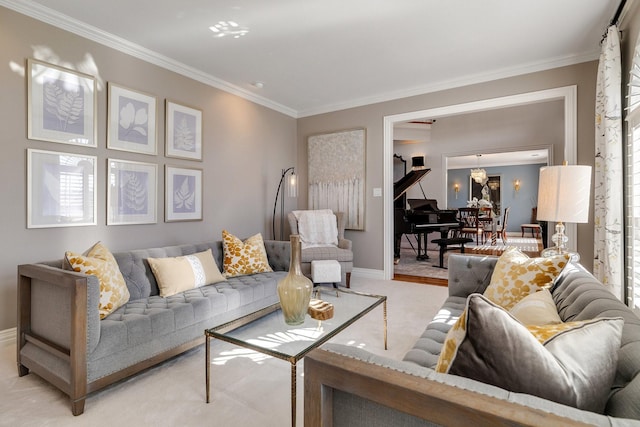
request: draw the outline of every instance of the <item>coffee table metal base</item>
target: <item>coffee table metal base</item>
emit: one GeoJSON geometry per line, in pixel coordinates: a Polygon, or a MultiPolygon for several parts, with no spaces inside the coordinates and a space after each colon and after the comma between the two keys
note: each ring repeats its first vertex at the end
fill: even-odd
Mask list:
{"type": "MultiPolygon", "coordinates": [[[[280,354],[275,354],[267,348],[263,349],[254,345],[237,340],[231,339],[226,340],[224,334],[217,334],[214,336],[212,330],[205,330],[205,356],[206,362],[205,371],[206,393],[206,403],[210,403],[210,381],[211,359],[211,342],[212,338],[216,338],[275,357],[280,359],[289,361],[291,365],[291,423],[292,427],[296,427],[297,379],[297,362],[303,358],[311,350],[318,347],[336,334],[330,334],[324,339],[317,340],[317,345],[310,346],[307,350],[295,355],[287,356],[280,354]]],[[[236,321],[214,328],[216,333],[225,332],[250,323],[256,321],[279,308],[279,303],[271,306],[236,321]]],[[[381,298],[380,302],[383,306],[383,315],[384,329],[383,333],[384,349],[387,350],[387,305],[386,296],[375,296],[381,298]]],[[[355,321],[380,304],[376,304],[361,313],[353,319],[355,321]]],[[[349,322],[337,330],[340,331],[353,322],[349,322]]],[[[342,292],[357,294],[357,292],[339,290],[342,292]]],[[[318,321],[319,326],[323,321],[318,321]]]]}

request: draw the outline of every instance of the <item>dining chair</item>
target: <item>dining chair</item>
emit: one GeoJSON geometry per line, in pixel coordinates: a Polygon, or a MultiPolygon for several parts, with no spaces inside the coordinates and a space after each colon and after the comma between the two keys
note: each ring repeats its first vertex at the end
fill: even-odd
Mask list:
{"type": "Polygon", "coordinates": [[[459,234],[463,237],[471,237],[475,236],[476,244],[478,246],[481,238],[484,242],[484,231],[479,220],[479,208],[468,207],[458,208],[458,220],[462,223],[462,227],[459,230],[459,234]]]}

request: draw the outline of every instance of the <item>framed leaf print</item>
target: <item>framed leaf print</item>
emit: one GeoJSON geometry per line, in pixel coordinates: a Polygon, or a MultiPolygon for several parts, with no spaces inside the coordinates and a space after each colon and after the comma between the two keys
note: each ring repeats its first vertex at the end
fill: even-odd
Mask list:
{"type": "Polygon", "coordinates": [[[108,89],[108,114],[107,137],[107,148],[153,155],[157,154],[157,129],[156,125],[157,109],[157,99],[152,95],[132,90],[109,82],[108,89]]]}
{"type": "Polygon", "coordinates": [[[140,224],[157,223],[156,209],[157,181],[157,164],[112,159],[108,159],[107,215],[107,225],[140,224]]]}
{"type": "Polygon", "coordinates": [[[40,228],[96,225],[96,186],[97,160],[96,156],[91,156],[41,150],[27,149],[27,228],[40,228]]]}
{"type": "Polygon", "coordinates": [[[68,69],[33,59],[27,59],[27,89],[28,105],[27,118],[28,126],[27,137],[31,139],[93,147],[97,147],[96,114],[96,83],[94,77],[68,69]]]}
{"type": "Polygon", "coordinates": [[[165,155],[168,157],[181,158],[193,160],[202,160],[202,111],[167,100],[166,103],[166,140],[165,155]]]}
{"type": "Polygon", "coordinates": [[[165,222],[180,221],[193,221],[202,220],[202,169],[197,169],[174,167],[167,165],[165,173],[165,201],[166,205],[165,210],[165,222]]]}

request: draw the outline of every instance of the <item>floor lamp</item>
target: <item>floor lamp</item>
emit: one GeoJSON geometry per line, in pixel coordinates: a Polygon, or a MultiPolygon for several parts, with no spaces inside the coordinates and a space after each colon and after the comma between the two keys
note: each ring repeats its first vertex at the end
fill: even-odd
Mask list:
{"type": "MultiPolygon", "coordinates": [[[[540,168],[537,216],[538,221],[552,221],[557,223],[555,228],[556,232],[552,237],[552,241],[557,245],[542,251],[542,256],[552,256],[558,254],[568,253],[566,246],[568,238],[564,233],[565,227],[563,222],[584,223],[588,222],[590,201],[591,173],[591,166],[573,165],[569,167],[566,163],[561,166],[552,166],[540,168]]],[[[579,260],[579,253],[570,253],[573,261],[579,260]]]]}
{"type": "MultiPolygon", "coordinates": [[[[297,178],[295,174],[295,167],[290,167],[282,170],[281,176],[277,190],[274,205],[272,221],[272,231],[273,239],[276,240],[275,227],[275,218],[278,199],[282,185],[288,172],[292,172],[287,182],[288,196],[291,197],[297,197],[297,178]]],[[[283,235],[284,221],[284,194],[281,199],[280,212],[280,240],[282,241],[284,237],[283,235]]]]}

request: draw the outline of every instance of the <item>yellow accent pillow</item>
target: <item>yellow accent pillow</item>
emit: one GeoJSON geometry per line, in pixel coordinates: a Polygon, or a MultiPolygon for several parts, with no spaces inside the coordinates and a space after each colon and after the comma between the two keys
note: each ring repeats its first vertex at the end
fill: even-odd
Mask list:
{"type": "Polygon", "coordinates": [[[563,323],[559,315],[551,294],[549,290],[545,288],[537,292],[530,294],[522,299],[511,308],[508,312],[512,315],[524,325],[533,325],[538,326],[563,323]]]}
{"type": "Polygon", "coordinates": [[[526,327],[541,344],[544,344],[552,338],[562,332],[586,325],[594,321],[595,320],[586,320],[584,321],[572,321],[563,323],[542,325],[526,325],[526,327]]]}
{"type": "Polygon", "coordinates": [[[160,296],[165,297],[173,295],[183,291],[226,280],[219,271],[212,254],[211,249],[190,255],[176,257],[156,258],[149,258],[147,259],[155,277],[160,291],[160,296]]]}
{"type": "Polygon", "coordinates": [[[545,288],[551,288],[555,281],[563,270],[568,264],[570,257],[567,253],[550,257],[530,258],[515,247],[509,247],[500,257],[495,265],[489,286],[485,289],[484,296],[491,301],[509,310],[519,301],[528,295],[545,288]]]}
{"type": "Polygon", "coordinates": [[[100,283],[100,298],[99,307],[100,319],[102,319],[127,302],[130,298],[130,294],[116,261],[111,252],[100,242],[98,242],[82,255],[69,251],[65,252],[65,259],[68,265],[74,271],[97,276],[100,283]]]}
{"type": "Polygon", "coordinates": [[[246,239],[244,242],[224,229],[222,233],[223,247],[223,274],[225,278],[273,271],[269,264],[261,234],[259,233],[246,239]]]}
{"type": "Polygon", "coordinates": [[[451,327],[446,336],[442,348],[435,370],[436,372],[447,373],[454,358],[460,344],[464,339],[466,335],[466,321],[467,311],[465,309],[455,324],[451,327]]]}

